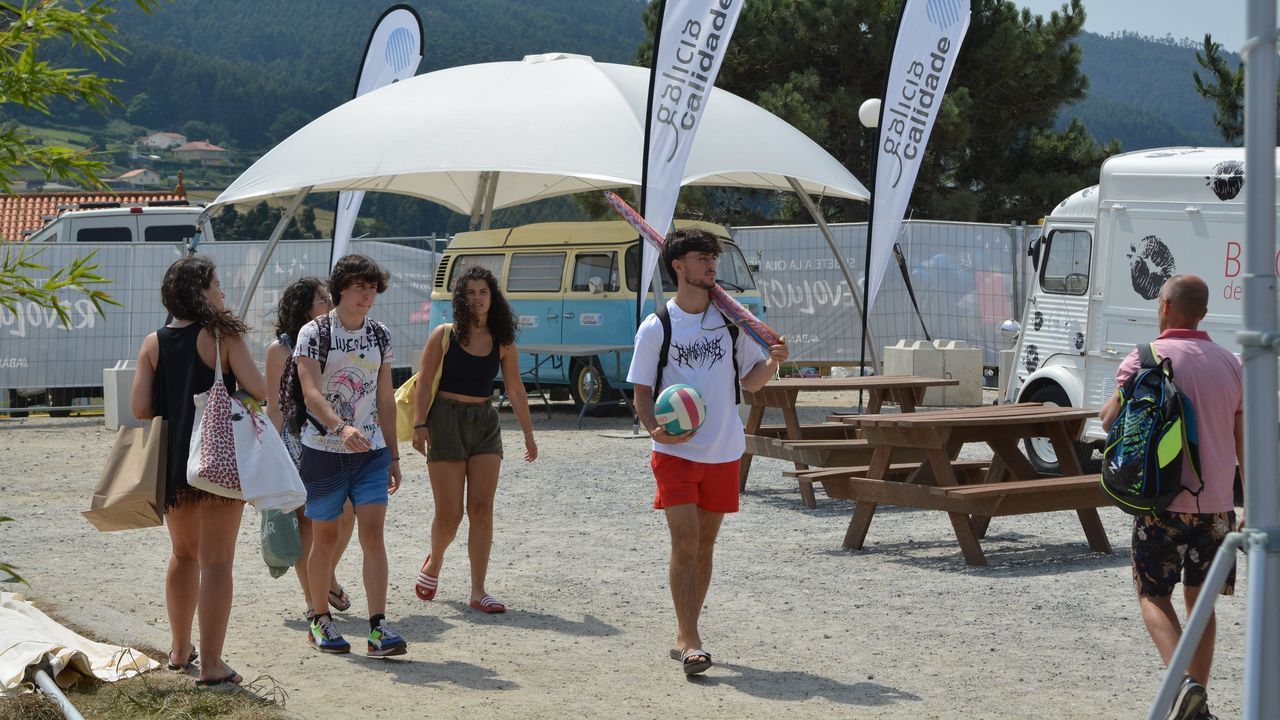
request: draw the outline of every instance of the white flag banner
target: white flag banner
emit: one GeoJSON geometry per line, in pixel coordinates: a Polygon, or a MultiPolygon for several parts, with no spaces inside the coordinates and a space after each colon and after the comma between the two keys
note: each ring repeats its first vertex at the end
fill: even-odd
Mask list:
{"type": "MultiPolygon", "coordinates": [[[[692,145],[737,21],[744,0],[665,0],[655,42],[646,127],[641,207],[646,222],[660,232],[666,233],[673,220],[683,174],[692,145]]],[[[648,243],[641,243],[643,256],[637,313],[649,289],[660,252],[648,243]]]]}
{"type": "Polygon", "coordinates": [[[893,245],[900,229],[927,143],[964,37],[970,24],[970,0],[905,0],[901,15],[880,116],[867,270],[864,307],[869,314],[892,254],[893,245]]]}
{"type": "MultiPolygon", "coordinates": [[[[360,72],[353,97],[358,97],[368,92],[415,75],[423,55],[423,32],[421,20],[416,11],[408,5],[398,4],[390,8],[380,17],[368,39],[360,72]]],[[[347,191],[339,193],[335,218],[334,237],[331,253],[331,266],[341,257],[347,254],[354,227],[365,191],[347,191]]]]}

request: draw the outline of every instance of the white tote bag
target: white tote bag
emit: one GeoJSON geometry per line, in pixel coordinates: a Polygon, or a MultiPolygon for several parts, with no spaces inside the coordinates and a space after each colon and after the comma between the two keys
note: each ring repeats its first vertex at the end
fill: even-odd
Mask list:
{"type": "Polygon", "coordinates": [[[306,503],[305,489],[283,441],[269,421],[258,402],[241,391],[229,396],[222,380],[220,342],[215,334],[215,380],[210,390],[192,397],[197,411],[187,469],[188,483],[194,487],[222,496],[246,500],[258,510],[291,511],[306,503]]]}

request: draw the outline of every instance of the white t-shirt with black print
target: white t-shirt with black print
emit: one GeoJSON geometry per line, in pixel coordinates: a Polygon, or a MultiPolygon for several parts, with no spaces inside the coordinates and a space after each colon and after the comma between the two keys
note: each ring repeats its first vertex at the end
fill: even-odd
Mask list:
{"type": "MultiPolygon", "coordinates": [[[[654,451],[698,462],[720,463],[740,459],[745,449],[744,430],[737,408],[733,378],[733,360],[728,353],[736,352],[740,377],[745,377],[758,363],[767,360],[763,350],[744,333],[740,333],[734,349],[723,316],[711,305],[705,313],[691,314],[684,312],[672,298],[667,304],[672,330],[667,365],[663,368],[662,387],[678,384],[690,384],[702,394],[706,407],[706,418],[700,429],[684,444],[652,444],[654,451]]],[[[636,333],[635,349],[627,378],[628,382],[652,387],[656,378],[658,357],[663,339],[662,325],[656,315],[650,314],[636,333]]],[[[663,388],[653,388],[655,400],[663,388]]]]}
{"type": "MultiPolygon", "coordinates": [[[[370,440],[373,451],[387,446],[378,423],[376,395],[379,368],[394,361],[394,354],[391,348],[389,331],[383,326],[388,342],[387,354],[383,355],[373,328],[374,321],[366,318],[362,327],[354,331],[346,331],[334,310],[329,313],[330,344],[321,380],[321,391],[339,417],[361,431],[370,440]]],[[[303,424],[301,443],[306,447],[329,452],[350,453],[336,434],[322,435],[311,422],[303,424]]],[[[300,329],[293,356],[321,360],[317,322],[311,321],[300,329]]]]}

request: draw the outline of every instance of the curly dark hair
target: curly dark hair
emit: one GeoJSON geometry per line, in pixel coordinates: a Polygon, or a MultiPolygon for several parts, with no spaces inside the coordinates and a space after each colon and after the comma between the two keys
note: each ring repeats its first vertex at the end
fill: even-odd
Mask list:
{"type": "Polygon", "coordinates": [[[332,301],[335,306],[340,303],[342,291],[355,282],[361,281],[376,285],[378,294],[384,293],[389,288],[389,273],[383,270],[369,257],[357,254],[349,254],[339,259],[333,267],[328,283],[329,290],[332,301]]]}
{"type": "Polygon", "coordinates": [[[316,277],[303,277],[291,284],[283,291],[278,304],[275,325],[275,336],[288,335],[292,343],[296,344],[298,333],[303,325],[311,321],[311,308],[315,301],[315,292],[324,288],[324,281],[316,277]]]}
{"type": "Polygon", "coordinates": [[[501,291],[497,279],[491,271],[480,266],[473,266],[456,279],[453,291],[452,302],[454,321],[453,328],[454,336],[462,346],[468,345],[471,326],[476,320],[465,300],[465,291],[469,281],[482,280],[488,284],[491,295],[490,306],[487,317],[488,328],[496,343],[501,347],[515,343],[517,323],[516,317],[509,303],[501,291]]]}
{"type": "Polygon", "coordinates": [[[719,237],[709,231],[693,228],[687,228],[674,231],[668,235],[661,252],[662,261],[668,270],[673,281],[677,281],[677,276],[672,261],[683,258],[687,253],[698,252],[705,252],[713,254],[718,257],[723,251],[723,243],[719,237]]]}
{"type": "Polygon", "coordinates": [[[249,332],[249,327],[229,310],[216,310],[208,301],[203,292],[213,283],[216,267],[212,260],[204,256],[192,255],[177,260],[166,270],[161,287],[162,304],[175,318],[195,322],[207,330],[226,336],[239,336],[249,332]]]}

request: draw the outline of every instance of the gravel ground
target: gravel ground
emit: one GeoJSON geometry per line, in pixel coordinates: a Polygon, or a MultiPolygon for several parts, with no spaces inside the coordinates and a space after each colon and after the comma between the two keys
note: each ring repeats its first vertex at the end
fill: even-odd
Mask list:
{"type": "MultiPolygon", "coordinates": [[[[488,589],[512,608],[506,615],[487,616],[468,610],[465,527],[446,562],[437,601],[422,604],[413,596],[413,581],[425,551],[432,503],[423,459],[407,463],[405,483],[389,509],[387,533],[391,568],[389,615],[411,646],[403,660],[321,656],[304,642],[301,593],[292,573],[273,581],[260,559],[255,514],[245,512],[226,658],[248,678],[269,673],[289,694],[287,708],[303,717],[652,717],[1079,718],[1141,718],[1158,686],[1162,668],[1141,621],[1128,578],[1128,517],[1110,508],[1101,511],[1116,555],[1092,555],[1073,512],[996,519],[984,544],[990,566],[965,567],[945,514],[882,507],[860,553],[840,549],[852,504],[820,497],[817,509],[805,509],[779,461],[756,460],[739,514],[726,520],[701,630],[718,664],[703,677],[687,680],[667,654],[675,630],[666,578],[667,534],[661,514],[648,509],[653,493],[646,441],[606,436],[631,429],[629,417],[588,418],[580,431],[568,406],[560,404],[550,418],[534,413],[541,458],[530,466],[520,461],[520,437],[510,413],[503,414],[507,458],[496,506],[496,539],[488,589]]],[[[97,418],[0,420],[0,513],[18,520],[0,525],[0,557],[18,566],[33,587],[14,589],[117,642],[168,646],[162,586],[169,545],[164,529],[99,534],[82,517],[113,437],[97,418]]],[[[1244,594],[1220,603],[1218,649],[1210,700],[1219,717],[1240,716],[1244,594]]],[[[336,615],[354,646],[365,631],[358,549],[351,549],[338,571],[354,599],[353,612],[336,615]]],[[[851,403],[845,394],[807,396],[800,420],[813,423],[851,403]]]]}

